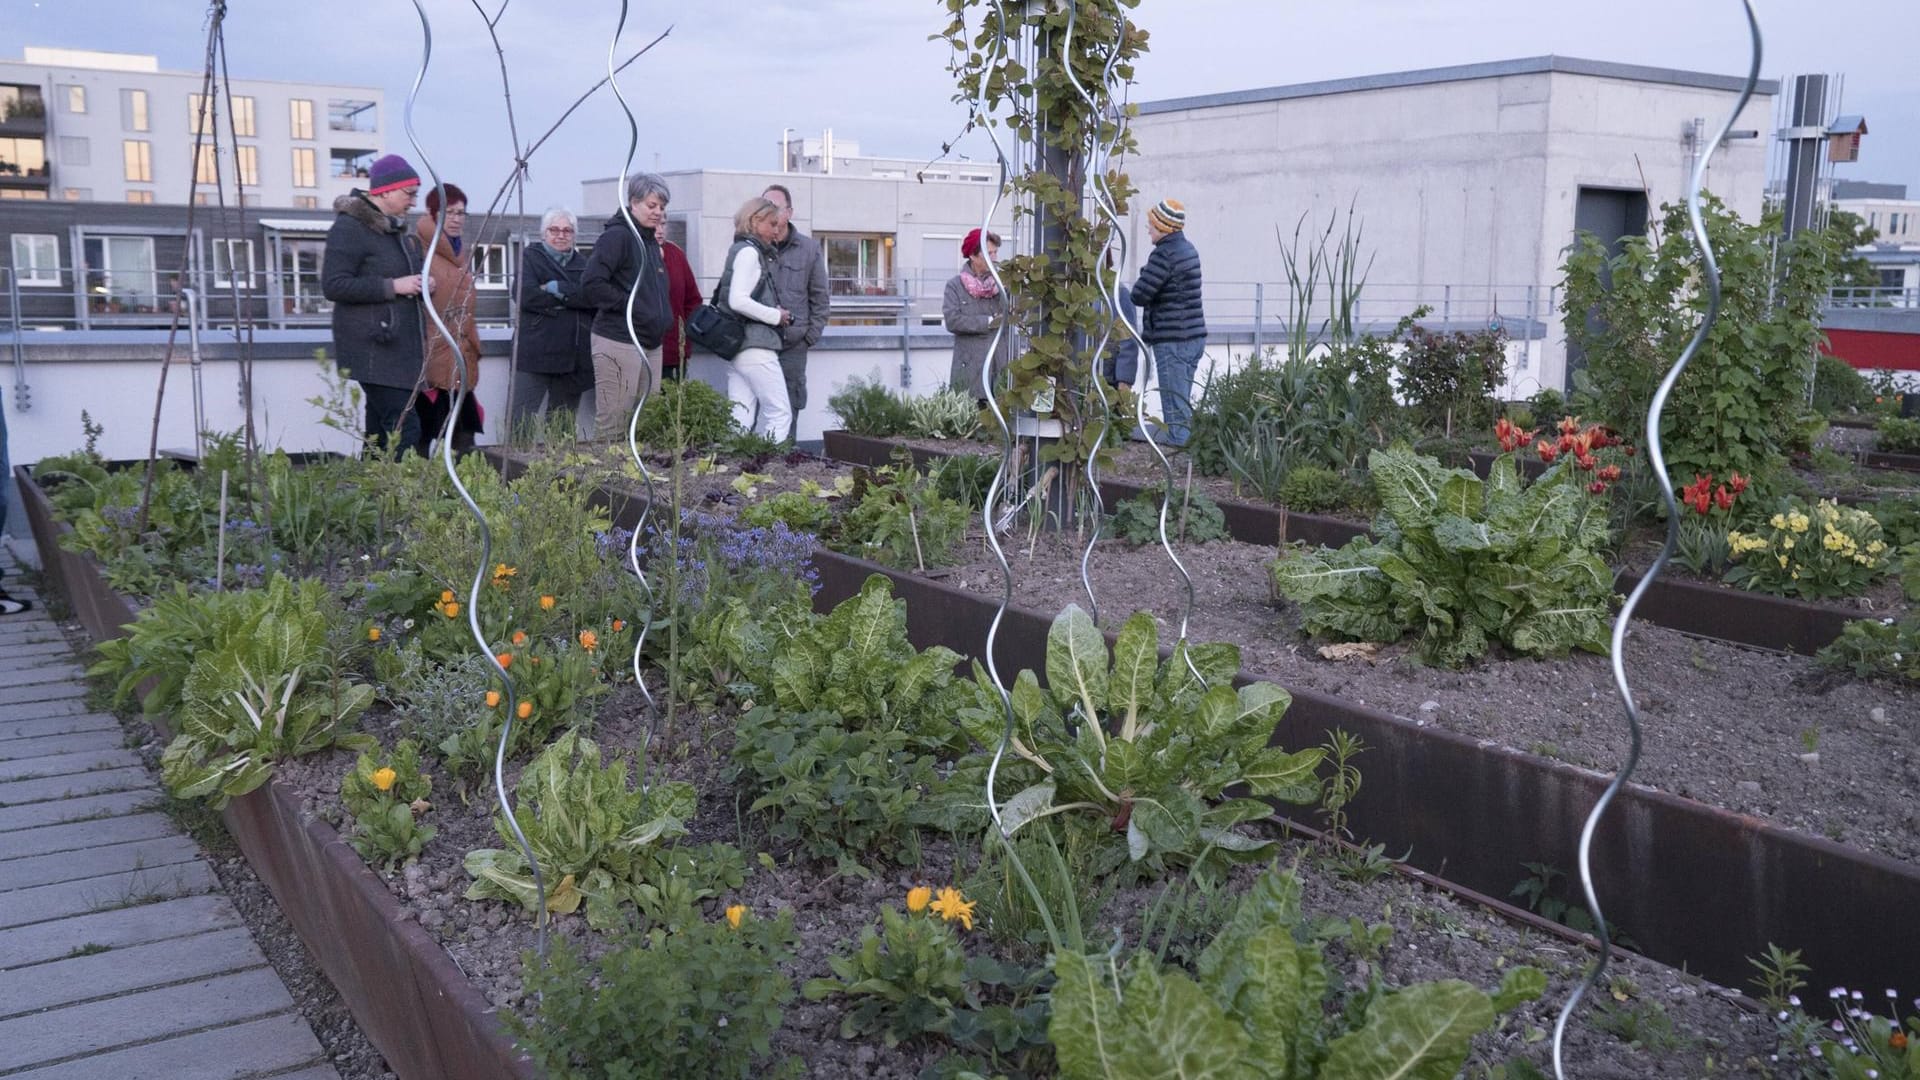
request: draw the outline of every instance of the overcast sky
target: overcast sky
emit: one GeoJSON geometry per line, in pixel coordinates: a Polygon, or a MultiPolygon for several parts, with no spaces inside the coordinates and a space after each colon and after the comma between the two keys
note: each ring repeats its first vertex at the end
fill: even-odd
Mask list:
{"type": "MultiPolygon", "coordinates": [[[[945,45],[927,39],[943,23],[943,0],[635,0],[621,44],[621,58],[672,24],[673,34],[619,78],[639,114],[638,168],[776,168],[782,128],[813,135],[828,127],[869,154],[932,157],[963,125],[965,110],[952,102],[945,45]]],[[[1152,35],[1132,97],[1144,100],[1551,53],[1730,74],[1745,73],[1748,40],[1737,0],[1350,0],[1342,4],[1288,0],[1141,0],[1134,19],[1152,35]]],[[[1767,37],[1764,74],[1845,73],[1846,111],[1865,114],[1872,128],[1858,165],[1840,167],[1841,178],[1902,182],[1920,193],[1920,0],[1756,0],[1767,37]]],[[[411,0],[229,0],[228,63],[235,76],[377,85],[387,90],[387,149],[409,154],[399,115],[421,56],[421,28],[411,0]]],[[[434,26],[434,55],[413,120],[422,144],[440,172],[483,204],[510,174],[512,157],[496,59],[472,0],[423,0],[434,26]]],[[[604,73],[619,0],[510,0],[500,25],[523,140],[546,130],[569,102],[604,73]]],[[[156,53],[164,69],[199,71],[205,46],[206,4],[189,0],[0,0],[0,55],[17,59],[24,44],[156,53]]],[[[603,89],[533,159],[528,208],[580,203],[579,181],[622,171],[628,131],[613,97],[603,89]]]]}

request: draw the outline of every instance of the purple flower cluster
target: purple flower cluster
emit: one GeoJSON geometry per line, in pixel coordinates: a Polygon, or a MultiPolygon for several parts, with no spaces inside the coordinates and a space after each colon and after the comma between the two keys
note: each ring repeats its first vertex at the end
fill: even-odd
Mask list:
{"type": "Polygon", "coordinates": [[[269,529],[249,518],[228,518],[226,522],[226,535],[229,547],[266,546],[271,542],[271,533],[269,529]]]}
{"type": "Polygon", "coordinates": [[[796,532],[779,521],[768,527],[741,527],[732,516],[689,511],[682,515],[682,534],[676,539],[655,530],[648,545],[649,557],[657,566],[670,559],[677,564],[683,602],[696,602],[713,592],[753,593],[755,581],[803,581],[812,593],[819,589],[818,573],[810,559],[818,540],[812,533],[796,532]]]}
{"type": "Polygon", "coordinates": [[[601,560],[618,560],[624,562],[626,557],[629,543],[633,535],[631,530],[615,525],[611,529],[595,534],[596,551],[601,560]]]}

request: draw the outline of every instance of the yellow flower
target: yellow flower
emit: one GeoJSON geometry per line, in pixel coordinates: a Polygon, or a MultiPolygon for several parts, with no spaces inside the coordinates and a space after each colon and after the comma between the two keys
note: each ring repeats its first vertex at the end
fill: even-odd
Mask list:
{"type": "Polygon", "coordinates": [[[1787,529],[1787,523],[1784,514],[1776,513],[1770,520],[1769,524],[1776,529],[1787,529]]]}
{"type": "Polygon", "coordinates": [[[449,602],[441,606],[442,613],[449,619],[456,618],[459,614],[462,606],[456,602],[449,602]]]}
{"type": "Polygon", "coordinates": [[[533,709],[531,702],[527,701],[521,701],[518,705],[516,712],[517,717],[523,720],[527,719],[532,715],[533,709]]]}
{"type": "Polygon", "coordinates": [[[922,886],[910,889],[906,898],[906,906],[908,911],[916,914],[926,910],[932,898],[932,890],[928,887],[922,886]]]}
{"type": "Polygon", "coordinates": [[[976,902],[966,901],[958,889],[944,886],[939,892],[938,897],[931,905],[932,910],[948,922],[959,921],[967,931],[972,929],[972,915],[976,902]]]}
{"type": "Polygon", "coordinates": [[[488,708],[496,708],[500,703],[502,696],[500,692],[496,690],[489,690],[485,697],[485,703],[488,708]]]}
{"type": "Polygon", "coordinates": [[[1795,541],[1792,536],[1787,536],[1781,538],[1781,545],[1783,550],[1792,550],[1795,545],[1795,541]]]}
{"type": "Polygon", "coordinates": [[[586,651],[590,652],[594,651],[597,646],[598,641],[597,634],[591,630],[584,630],[579,635],[579,643],[586,651]]]}
{"type": "Polygon", "coordinates": [[[539,600],[539,604],[542,610],[552,610],[556,604],[556,598],[551,595],[542,595],[539,600]]]}
{"type": "Polygon", "coordinates": [[[1807,531],[1810,525],[1810,520],[1808,516],[1802,513],[1795,511],[1788,516],[1788,528],[1797,533],[1803,533],[1807,531]]]}
{"type": "Polygon", "coordinates": [[[397,779],[397,772],[392,767],[382,767],[372,773],[371,780],[376,789],[382,792],[386,792],[392,788],[397,779]]]}
{"type": "Polygon", "coordinates": [[[1885,543],[1880,540],[1874,540],[1868,544],[1866,550],[1869,555],[1877,555],[1884,551],[1886,547],[1885,543]]]}
{"type": "Polygon", "coordinates": [[[1783,554],[1776,557],[1781,568],[1785,568],[1788,564],[1788,557],[1783,554]]]}
{"type": "Polygon", "coordinates": [[[450,590],[443,590],[440,597],[440,602],[443,604],[454,602],[454,593],[450,590]]]}
{"type": "Polygon", "coordinates": [[[738,930],[747,911],[745,906],[736,904],[728,907],[725,911],[725,917],[730,927],[738,930]]]}
{"type": "Polygon", "coordinates": [[[517,569],[502,563],[496,565],[493,574],[493,584],[498,587],[505,588],[510,584],[509,579],[517,575],[517,569]]]}
{"type": "Polygon", "coordinates": [[[370,642],[377,642],[381,639],[382,633],[380,627],[370,627],[367,633],[367,637],[370,642]]]}
{"type": "Polygon", "coordinates": [[[1823,538],[1823,547],[1830,551],[1838,551],[1847,546],[1847,541],[1839,533],[1828,531],[1823,538]]]}

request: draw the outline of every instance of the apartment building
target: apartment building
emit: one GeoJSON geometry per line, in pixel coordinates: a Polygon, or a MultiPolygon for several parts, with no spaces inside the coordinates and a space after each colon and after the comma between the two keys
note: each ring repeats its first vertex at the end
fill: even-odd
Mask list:
{"type": "Polygon", "coordinates": [[[0,59],[0,199],[185,205],[198,180],[197,201],[212,202],[216,175],[231,193],[237,175],[247,205],[323,210],[361,178],[386,144],[383,91],[372,87],[237,78],[206,100],[202,72],[161,70],[156,56],[27,46],[20,60],[0,59]]]}

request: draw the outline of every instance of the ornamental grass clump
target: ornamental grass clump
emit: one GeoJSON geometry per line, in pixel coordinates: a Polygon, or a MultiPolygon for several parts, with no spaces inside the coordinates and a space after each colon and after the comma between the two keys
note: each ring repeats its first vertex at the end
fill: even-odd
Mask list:
{"type": "Polygon", "coordinates": [[[1786,502],[1757,529],[1729,532],[1728,543],[1735,564],[1724,576],[1729,583],[1777,595],[1813,599],[1860,596],[1888,570],[1891,552],[1874,517],[1868,511],[1823,500],[1811,506],[1796,498],[1786,502]]]}

